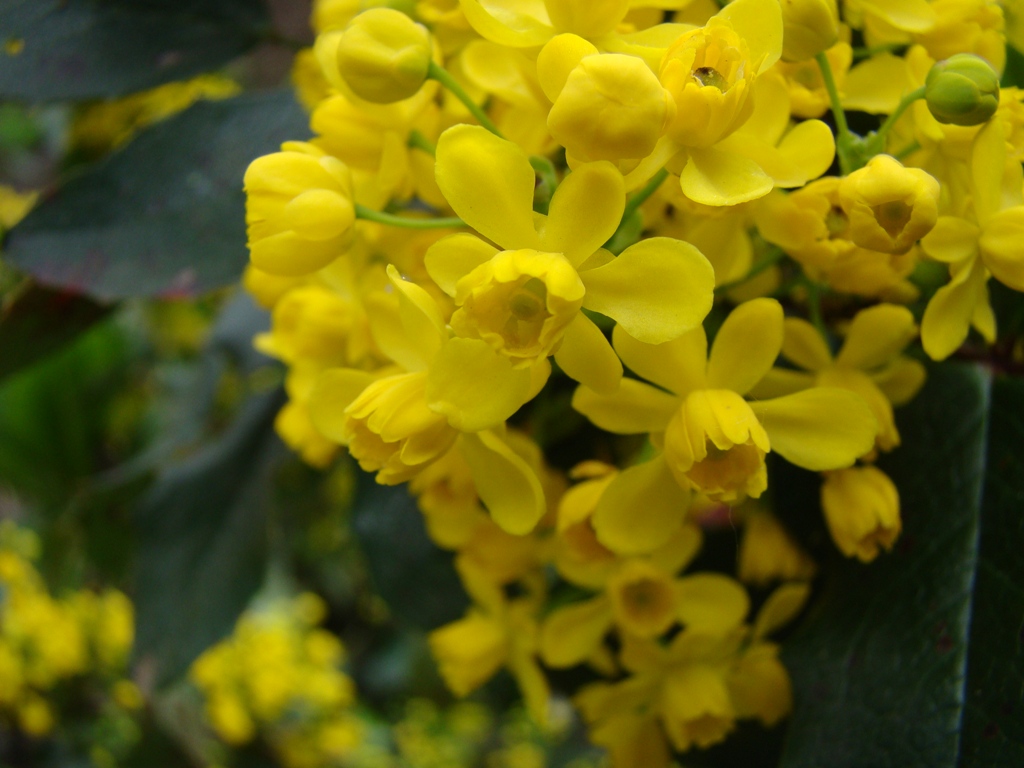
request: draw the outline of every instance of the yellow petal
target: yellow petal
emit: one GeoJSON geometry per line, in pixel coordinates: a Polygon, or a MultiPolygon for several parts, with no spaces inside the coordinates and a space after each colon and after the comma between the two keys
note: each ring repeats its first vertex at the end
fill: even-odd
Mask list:
{"type": "Polygon", "coordinates": [[[921,339],[925,352],[934,360],[943,360],[958,349],[967,337],[976,306],[983,299],[988,275],[980,258],[959,271],[947,285],[936,291],[925,310],[921,325],[921,339]]]}
{"type": "Polygon", "coordinates": [[[550,204],[547,222],[541,240],[543,250],[563,254],[577,268],[610,238],[617,228],[625,207],[625,193],[622,175],[609,161],[581,164],[565,177],[555,192],[550,204]]]}
{"type": "Polygon", "coordinates": [[[1024,291],[1024,206],[1016,206],[998,212],[987,221],[979,242],[982,258],[986,266],[997,280],[1017,291],[1024,291]]]}
{"type": "Polygon", "coordinates": [[[860,311],[851,323],[843,346],[836,358],[837,365],[868,370],[887,364],[897,357],[916,335],[917,331],[912,313],[905,307],[889,304],[882,304],[860,311]]]}
{"type": "Polygon", "coordinates": [[[680,176],[680,185],[684,195],[694,201],[709,206],[731,206],[763,197],[773,189],[774,182],[757,163],[748,158],[716,148],[698,149],[690,148],[689,159],[680,176]]]}
{"type": "Polygon", "coordinates": [[[935,226],[920,242],[921,247],[930,258],[947,263],[954,263],[970,257],[976,253],[981,230],[974,224],[962,218],[954,216],[940,216],[935,226]]]}
{"type": "Polygon", "coordinates": [[[878,428],[877,422],[867,404],[854,393],[838,388],[817,387],[771,400],[749,403],[770,437],[771,449],[793,464],[814,471],[821,471],[849,466],[872,449],[878,428]]]}
{"type": "Polygon", "coordinates": [[[783,356],[793,363],[808,371],[816,371],[832,365],[832,355],[820,332],[811,323],[799,318],[787,318],[784,322],[785,335],[782,350],[783,356]]]}
{"type": "Polygon", "coordinates": [[[679,486],[661,456],[628,468],[617,475],[602,495],[592,519],[598,540],[609,549],[621,555],[647,553],[663,545],[674,535],[683,521],[689,506],[690,493],[679,486]]]}
{"type": "Polygon", "coordinates": [[[569,667],[585,661],[601,643],[612,622],[612,615],[608,597],[602,596],[556,609],[546,618],[541,630],[541,655],[545,663],[552,667],[569,667]]]}
{"type": "Polygon", "coordinates": [[[734,579],[718,573],[698,573],[680,579],[677,583],[677,616],[688,630],[713,634],[723,634],[741,624],[749,611],[750,601],[745,588],[734,579]]]}
{"type": "Polygon", "coordinates": [[[783,40],[783,24],[781,8],[776,0],[735,0],[718,12],[715,17],[728,21],[747,44],[751,59],[758,67],[758,73],[763,72],[773,65],[781,56],[783,40]]]}
{"type": "Polygon", "coordinates": [[[326,370],[318,376],[308,402],[308,409],[310,418],[317,430],[326,437],[338,443],[346,443],[344,426],[346,421],[345,410],[367,386],[377,378],[372,373],[353,369],[338,368],[326,370]]]}
{"type": "Polygon", "coordinates": [[[882,53],[871,57],[860,63],[848,72],[844,83],[842,101],[844,108],[868,112],[874,114],[891,114],[900,102],[904,93],[911,91],[916,86],[911,80],[907,65],[903,59],[888,53],[882,53]]]}
{"type": "Polygon", "coordinates": [[[435,171],[438,185],[454,211],[469,225],[504,249],[539,248],[539,240],[533,225],[533,201],[535,173],[526,156],[517,145],[493,135],[483,127],[461,124],[447,129],[440,137],[437,144],[435,171]]]}
{"type": "Polygon", "coordinates": [[[309,275],[326,266],[343,254],[344,250],[336,241],[316,242],[300,238],[293,232],[288,230],[260,239],[250,244],[250,258],[253,266],[269,274],[290,277],[309,275]]]}
{"type": "Polygon", "coordinates": [[[971,170],[971,188],[975,214],[978,221],[984,228],[989,217],[1003,207],[1001,202],[1003,182],[1006,166],[1005,134],[1000,120],[990,120],[979,132],[972,145],[970,166],[971,170]]]}
{"type": "Polygon", "coordinates": [[[474,339],[452,338],[443,345],[431,364],[428,375],[426,394],[430,409],[446,416],[451,426],[465,432],[473,432],[495,426],[503,422],[528,400],[532,386],[531,371],[527,368],[514,369],[509,359],[493,350],[486,342],[474,339]]]}
{"type": "Polygon", "coordinates": [[[561,346],[555,354],[555,360],[566,374],[590,389],[603,394],[610,394],[617,389],[622,378],[623,369],[620,361],[602,331],[580,311],[564,332],[561,346]]]}
{"type": "Polygon", "coordinates": [[[873,380],[894,406],[899,406],[907,403],[914,397],[924,384],[927,377],[926,369],[919,361],[904,357],[900,357],[882,371],[873,375],[873,380]]]}
{"type": "Polygon", "coordinates": [[[781,585],[773,591],[759,611],[754,625],[753,638],[757,640],[774,632],[792,620],[803,608],[810,594],[810,584],[799,582],[795,582],[781,585]]]}
{"type": "Polygon", "coordinates": [[[456,282],[478,266],[488,261],[498,252],[496,248],[473,235],[466,233],[458,233],[444,238],[431,245],[424,256],[424,262],[428,273],[435,283],[450,296],[455,296],[456,282]]]}
{"type": "Polygon", "coordinates": [[[613,318],[633,337],[646,343],[657,344],[669,341],[700,325],[713,304],[714,271],[707,259],[692,245],[673,238],[652,237],[633,244],[607,265],[585,271],[580,274],[586,288],[583,306],[613,318]]]}
{"type": "Polygon", "coordinates": [[[786,188],[799,187],[825,173],[832,164],[835,156],[835,144],[832,132],[827,124],[819,120],[806,120],[793,127],[772,152],[756,158],[765,172],[772,177],[776,186],[786,188]]]}
{"type": "Polygon", "coordinates": [[[815,386],[815,377],[812,373],[779,368],[774,368],[750,391],[749,396],[754,399],[763,399],[774,398],[790,394],[815,386]]]}
{"type": "Polygon", "coordinates": [[[488,430],[477,433],[463,435],[459,442],[460,450],[469,467],[478,495],[493,519],[503,530],[514,535],[525,535],[531,532],[546,511],[544,493],[537,476],[527,463],[496,435],[488,430]]]}
{"type": "Polygon", "coordinates": [[[637,341],[618,325],[613,331],[613,344],[624,365],[643,378],[673,393],[684,396],[691,391],[706,388],[705,372],[707,353],[706,334],[701,326],[672,341],[656,345],[637,341]]]}
{"type": "Polygon", "coordinates": [[[934,8],[925,0],[862,0],[863,8],[878,16],[891,25],[903,31],[920,33],[928,31],[935,25],[937,17],[934,8]]]}
{"type": "Polygon", "coordinates": [[[399,315],[406,338],[413,348],[418,351],[424,363],[429,363],[440,348],[442,341],[446,336],[445,323],[435,300],[421,287],[403,279],[393,265],[388,265],[386,271],[399,300],[399,315]]]}
{"type": "Polygon", "coordinates": [[[514,47],[530,47],[543,45],[553,33],[544,3],[537,0],[460,0],[459,4],[468,22],[482,37],[505,46],[514,47]]]}
{"type": "Polygon", "coordinates": [[[730,389],[740,394],[745,394],[770,370],[782,348],[783,340],[783,311],[778,301],[766,298],[758,298],[744,303],[732,311],[721,327],[713,343],[708,361],[707,376],[708,386],[717,389],[730,389]]]}
{"type": "Polygon", "coordinates": [[[583,386],[577,388],[572,399],[573,408],[584,415],[594,424],[604,430],[618,434],[635,434],[647,432],[659,432],[664,430],[679,404],[677,398],[656,388],[633,379],[622,379],[619,388],[613,393],[601,395],[583,386]]]}

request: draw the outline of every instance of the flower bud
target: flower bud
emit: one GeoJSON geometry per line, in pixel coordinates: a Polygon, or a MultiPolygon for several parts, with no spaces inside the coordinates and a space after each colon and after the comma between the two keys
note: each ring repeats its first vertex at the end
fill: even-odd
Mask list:
{"type": "Polygon", "coordinates": [[[973,126],[982,124],[989,120],[996,111],[999,103],[999,76],[985,60],[975,55],[964,53],[955,55],[934,65],[927,75],[925,98],[929,111],[941,123],[963,126],[973,126]]]}
{"type": "Polygon", "coordinates": [[[828,49],[838,40],[839,28],[838,13],[835,0],[781,0],[783,23],[783,42],[782,59],[793,62],[807,60],[828,49]]]}
{"type": "Polygon", "coordinates": [[[584,57],[570,73],[548,116],[548,127],[553,137],[564,146],[569,154],[583,161],[638,159],[645,157],[652,152],[674,108],[670,95],[661,85],[655,75],[641,59],[621,54],[603,54],[584,57]]]}
{"type": "Polygon", "coordinates": [[[429,30],[398,11],[386,8],[376,8],[361,13],[352,20],[341,34],[337,44],[336,58],[339,75],[358,97],[374,103],[391,103],[411,97],[418,91],[427,78],[432,58],[432,42],[429,30]]]}

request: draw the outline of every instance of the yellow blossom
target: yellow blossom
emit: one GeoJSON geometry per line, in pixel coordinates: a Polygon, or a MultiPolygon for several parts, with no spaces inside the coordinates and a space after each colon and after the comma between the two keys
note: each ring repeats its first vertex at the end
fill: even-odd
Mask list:
{"type": "Polygon", "coordinates": [[[901,532],[900,506],[898,491],[886,474],[872,466],[865,466],[828,473],[821,492],[822,506],[828,528],[837,547],[848,557],[856,557],[863,562],[870,562],[876,558],[881,549],[890,550],[901,532]]]}

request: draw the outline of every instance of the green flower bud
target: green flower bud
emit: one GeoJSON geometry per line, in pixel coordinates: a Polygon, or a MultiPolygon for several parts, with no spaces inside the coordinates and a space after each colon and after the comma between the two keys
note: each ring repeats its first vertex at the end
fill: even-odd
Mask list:
{"type": "Polygon", "coordinates": [[[999,76],[985,60],[975,55],[962,53],[935,64],[927,76],[925,86],[925,100],[932,115],[941,123],[968,126],[980,125],[989,120],[996,111],[999,103],[999,76]]]}
{"type": "Polygon", "coordinates": [[[405,99],[415,94],[426,80],[432,57],[432,39],[428,30],[401,12],[388,8],[377,8],[363,12],[351,20],[341,35],[337,45],[337,65],[340,76],[357,96],[371,102],[388,103],[405,99]]]}

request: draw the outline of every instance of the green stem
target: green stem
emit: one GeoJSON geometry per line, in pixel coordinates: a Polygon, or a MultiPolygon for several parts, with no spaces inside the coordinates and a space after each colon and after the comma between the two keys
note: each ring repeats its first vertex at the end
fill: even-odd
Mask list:
{"type": "Polygon", "coordinates": [[[903,48],[907,47],[907,43],[890,43],[875,46],[854,48],[852,52],[854,60],[859,60],[871,57],[879,53],[891,53],[903,48]]]}
{"type": "Polygon", "coordinates": [[[652,177],[644,187],[639,190],[627,200],[624,211],[620,221],[626,221],[661,185],[669,175],[668,171],[662,168],[652,177]]]}
{"type": "Polygon", "coordinates": [[[460,228],[468,226],[459,218],[423,218],[423,219],[403,217],[374,210],[355,203],[355,209],[357,218],[387,225],[415,229],[435,229],[460,228]]]}
{"type": "Polygon", "coordinates": [[[875,153],[884,151],[885,141],[886,136],[891,129],[907,109],[915,102],[925,97],[926,88],[923,86],[904,96],[894,111],[890,114],[876,133],[871,136],[871,149],[876,151],[875,153]]]}
{"type": "Polygon", "coordinates": [[[829,338],[827,327],[824,321],[821,309],[821,286],[816,282],[807,278],[804,282],[807,292],[807,299],[809,319],[828,344],[829,338]]]}
{"type": "Polygon", "coordinates": [[[727,292],[746,283],[758,275],[762,273],[781,260],[786,255],[781,249],[775,248],[749,269],[749,271],[741,278],[720,285],[715,288],[716,294],[722,294],[727,292]]]}
{"type": "Polygon", "coordinates": [[[921,149],[920,142],[914,141],[894,155],[895,158],[901,161],[908,156],[921,149]]]}
{"type": "Polygon", "coordinates": [[[436,146],[419,131],[414,129],[409,135],[407,142],[409,147],[418,149],[432,156],[436,154],[436,146]]]}
{"type": "Polygon", "coordinates": [[[481,107],[477,105],[453,77],[442,67],[435,62],[431,62],[428,71],[428,77],[436,80],[459,100],[479,122],[482,126],[500,138],[504,138],[500,132],[487,116],[481,107]]]}
{"type": "Polygon", "coordinates": [[[821,72],[823,81],[830,100],[831,109],[836,125],[837,133],[836,146],[841,171],[844,176],[849,173],[853,164],[852,154],[859,139],[852,134],[849,128],[830,64],[824,52],[819,52],[815,58],[821,72]]]}

